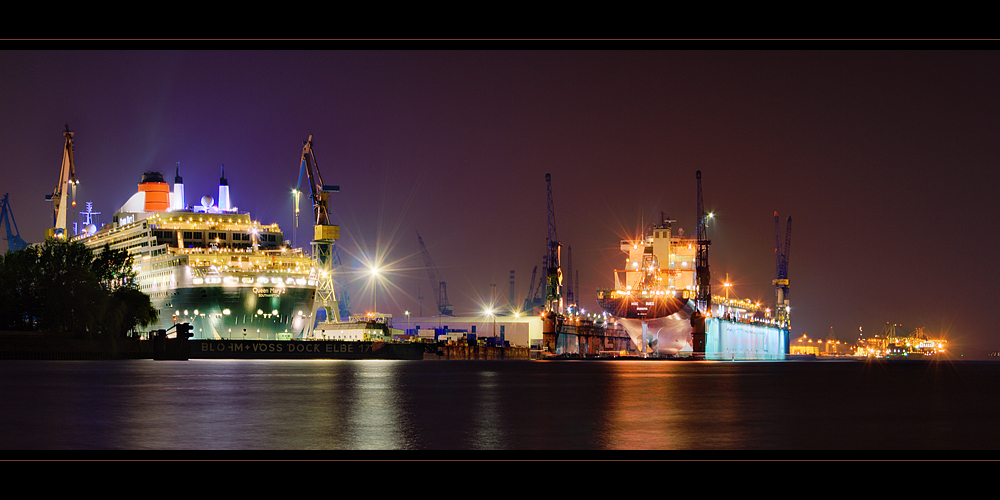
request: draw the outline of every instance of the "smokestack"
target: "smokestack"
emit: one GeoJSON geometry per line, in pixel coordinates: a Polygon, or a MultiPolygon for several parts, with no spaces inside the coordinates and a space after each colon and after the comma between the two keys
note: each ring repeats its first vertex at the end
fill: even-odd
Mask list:
{"type": "Polygon", "coordinates": [[[227,181],[224,174],[224,163],[221,168],[221,173],[219,189],[218,207],[220,211],[226,211],[231,208],[230,203],[228,182],[227,181]]]}
{"type": "Polygon", "coordinates": [[[173,210],[183,210],[186,208],[185,201],[183,180],[179,173],[179,162],[177,162],[176,170],[173,188],[171,208],[173,210]]]}
{"type": "Polygon", "coordinates": [[[515,298],[514,294],[515,280],[515,271],[511,269],[510,274],[510,278],[509,301],[509,306],[513,308],[515,298]]]}
{"type": "Polygon", "coordinates": [[[144,172],[138,188],[138,192],[144,192],[144,212],[159,212],[166,211],[170,205],[170,199],[169,186],[164,182],[163,175],[159,172],[144,172]]]}

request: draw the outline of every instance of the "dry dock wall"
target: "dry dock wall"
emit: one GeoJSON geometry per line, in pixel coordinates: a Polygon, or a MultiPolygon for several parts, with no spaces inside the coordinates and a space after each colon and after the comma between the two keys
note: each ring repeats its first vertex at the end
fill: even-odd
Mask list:
{"type": "Polygon", "coordinates": [[[706,345],[705,359],[728,360],[782,360],[788,352],[789,339],[787,330],[759,324],[728,321],[713,317],[706,319],[706,345]]]}
{"type": "Polygon", "coordinates": [[[428,353],[423,356],[425,360],[432,359],[453,360],[457,359],[480,360],[508,360],[519,359],[528,360],[530,355],[530,351],[528,347],[502,347],[475,345],[471,346],[467,344],[459,343],[440,345],[436,355],[428,353]]]}
{"type": "Polygon", "coordinates": [[[558,326],[558,333],[543,333],[543,347],[548,353],[559,354],[569,353],[587,357],[599,356],[603,353],[620,353],[624,352],[629,355],[639,354],[637,348],[624,328],[620,326],[599,326],[587,323],[577,324],[573,322],[567,322],[558,326]]]}

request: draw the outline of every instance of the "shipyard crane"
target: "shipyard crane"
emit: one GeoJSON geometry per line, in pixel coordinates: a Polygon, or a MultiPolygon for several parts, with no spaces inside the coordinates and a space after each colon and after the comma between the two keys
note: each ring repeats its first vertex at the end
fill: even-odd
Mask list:
{"type": "MultiPolygon", "coordinates": [[[[348,318],[351,316],[350,309],[350,296],[349,289],[346,282],[342,282],[341,280],[337,280],[336,285],[336,289],[338,293],[339,300],[337,301],[340,318],[348,318]]],[[[334,246],[333,253],[333,262],[332,267],[338,276],[343,274],[341,270],[343,266],[337,246],[334,246]]]]}
{"type": "Polygon", "coordinates": [[[533,268],[529,282],[529,288],[528,292],[526,296],[525,303],[523,309],[525,311],[531,311],[531,304],[535,294],[535,280],[537,273],[538,266],[537,265],[533,268]]]}
{"type": "Polygon", "coordinates": [[[304,141],[301,155],[299,179],[296,191],[300,191],[303,174],[305,174],[309,183],[309,196],[313,206],[314,222],[314,238],[311,243],[313,259],[320,275],[313,310],[313,320],[308,328],[310,336],[312,327],[315,323],[316,314],[321,307],[325,313],[325,322],[332,318],[339,322],[339,309],[333,284],[334,244],[339,238],[339,226],[330,223],[328,200],[330,192],[339,192],[339,187],[324,184],[313,149],[312,135],[309,135],[308,140],[304,141]]]}
{"type": "Polygon", "coordinates": [[[791,217],[787,217],[785,241],[784,247],[781,246],[779,217],[777,211],[774,212],[775,234],[776,277],[773,281],[776,291],[776,314],[779,324],[784,328],[790,328],[789,301],[789,291],[788,264],[790,248],[791,234],[791,217]]]}
{"type": "MultiPolygon", "coordinates": [[[[529,285],[529,290],[522,310],[530,314],[536,314],[536,309],[543,310],[545,305],[543,297],[541,295],[545,289],[546,285],[547,276],[543,274],[537,282],[536,279],[538,266],[536,265],[533,269],[529,285]]],[[[546,263],[547,256],[543,256],[543,269],[547,267],[546,263]]]]}
{"type": "Polygon", "coordinates": [[[572,247],[570,244],[567,248],[567,253],[565,278],[564,282],[565,286],[565,305],[568,311],[577,311],[576,297],[573,289],[573,285],[575,282],[573,279],[572,254],[572,247]]]}
{"type": "Polygon", "coordinates": [[[708,256],[708,250],[711,242],[707,237],[707,220],[712,217],[712,213],[706,214],[703,201],[701,178],[701,170],[696,172],[697,186],[697,210],[698,222],[696,236],[697,243],[696,266],[697,294],[697,303],[700,311],[707,313],[711,303],[711,283],[708,256]]]}
{"type": "Polygon", "coordinates": [[[73,159],[74,146],[73,141],[74,133],[70,131],[67,123],[64,134],[65,139],[59,179],[53,193],[44,197],[53,203],[53,226],[46,231],[46,238],[65,238],[67,226],[67,190],[72,193],[71,204],[75,207],[76,188],[79,183],[75,176],[75,167],[73,159]]]}
{"type": "Polygon", "coordinates": [[[0,203],[0,224],[4,225],[6,229],[6,235],[4,239],[8,242],[8,250],[14,252],[18,251],[28,246],[27,242],[20,237],[14,217],[8,201],[8,197],[9,193],[6,193],[0,203]]]}
{"type": "Polygon", "coordinates": [[[546,246],[548,254],[547,265],[546,291],[545,296],[546,310],[562,314],[563,310],[562,279],[561,262],[560,258],[561,244],[557,237],[551,181],[551,174],[547,173],[545,176],[547,189],[547,212],[548,226],[546,246]]]}
{"type": "Polygon", "coordinates": [[[439,314],[446,316],[453,316],[453,307],[448,300],[446,285],[446,281],[438,281],[435,271],[436,269],[423,241],[418,231],[417,237],[431,284],[436,290],[436,297],[439,314]]]}

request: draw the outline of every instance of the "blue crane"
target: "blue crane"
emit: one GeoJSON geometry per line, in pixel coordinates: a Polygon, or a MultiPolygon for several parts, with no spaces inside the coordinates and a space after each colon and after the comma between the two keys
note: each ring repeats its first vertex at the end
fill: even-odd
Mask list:
{"type": "Polygon", "coordinates": [[[4,239],[8,242],[8,250],[16,252],[28,246],[27,242],[20,237],[8,200],[8,193],[5,193],[0,204],[0,224],[5,225],[6,231],[6,235],[4,239]]]}
{"type": "Polygon", "coordinates": [[[787,217],[786,233],[784,247],[781,246],[779,217],[777,211],[774,212],[775,232],[776,278],[772,281],[776,289],[776,314],[779,324],[786,328],[790,328],[788,299],[789,295],[788,262],[789,258],[791,235],[791,217],[787,217]]]}
{"type": "Polygon", "coordinates": [[[437,306],[440,315],[447,316],[454,316],[454,308],[450,303],[447,296],[446,281],[439,281],[435,272],[436,268],[418,231],[417,233],[418,242],[425,262],[425,266],[433,289],[435,290],[437,306]]]}

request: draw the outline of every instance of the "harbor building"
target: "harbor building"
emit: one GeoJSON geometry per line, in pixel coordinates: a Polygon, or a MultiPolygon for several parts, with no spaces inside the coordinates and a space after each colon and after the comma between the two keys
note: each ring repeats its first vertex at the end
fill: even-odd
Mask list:
{"type": "Polygon", "coordinates": [[[425,340],[458,340],[469,339],[472,334],[476,340],[494,338],[507,342],[512,346],[524,347],[542,345],[542,318],[536,315],[522,316],[500,316],[480,315],[478,316],[465,316],[397,317],[393,324],[393,328],[405,330],[409,335],[415,335],[425,340]]]}

